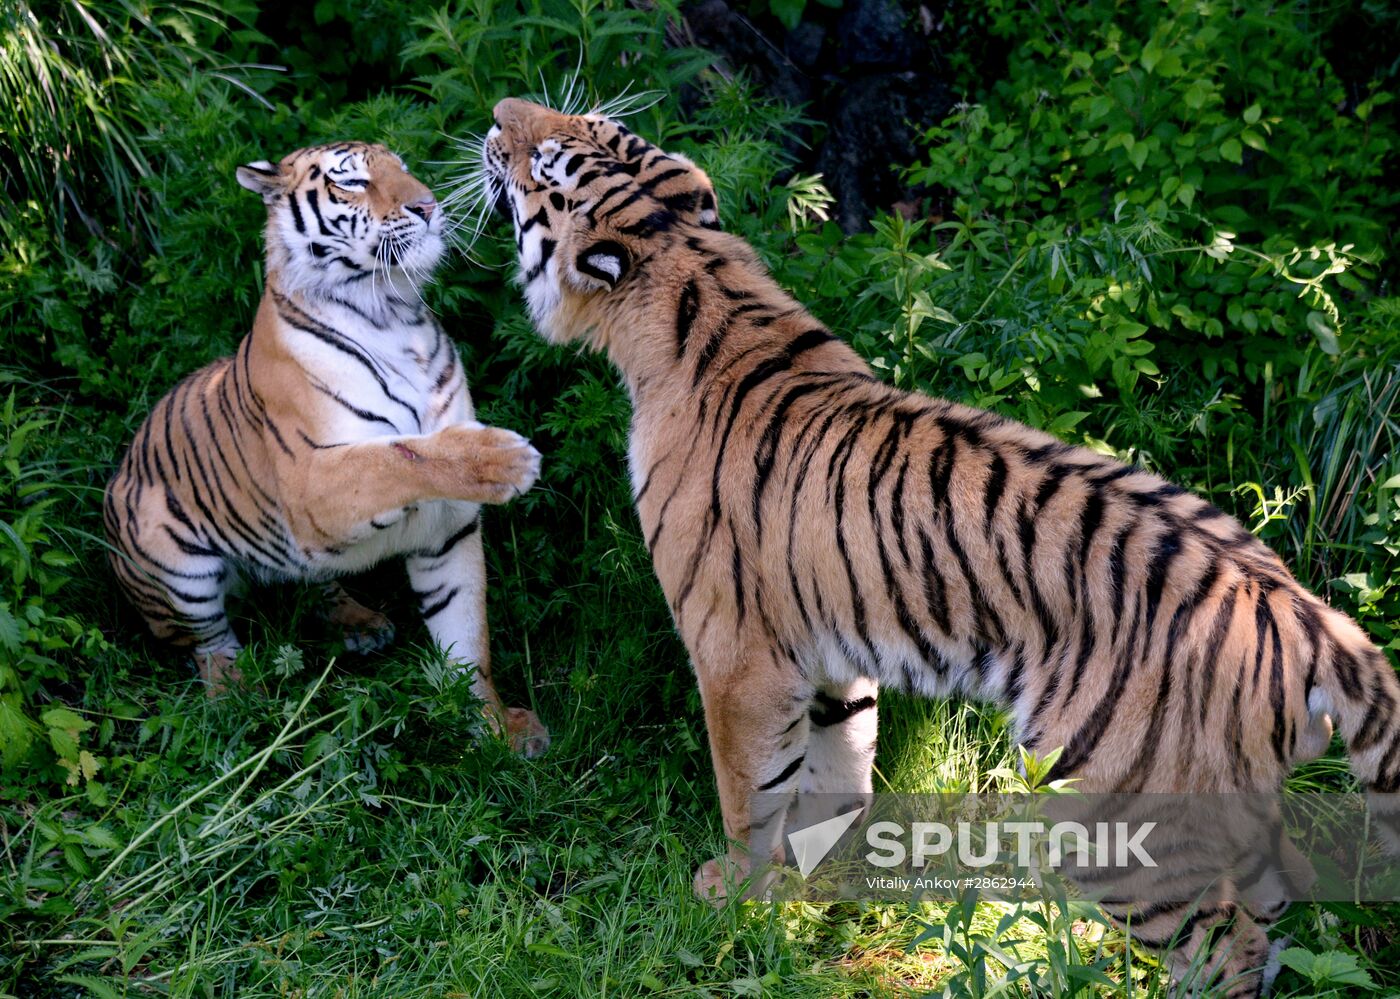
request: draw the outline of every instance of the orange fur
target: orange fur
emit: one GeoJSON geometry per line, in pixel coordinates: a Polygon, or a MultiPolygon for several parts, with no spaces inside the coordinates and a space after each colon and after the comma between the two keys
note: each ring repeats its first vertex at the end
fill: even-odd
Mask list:
{"type": "MultiPolygon", "coordinates": [[[[497,106],[485,156],[512,204],[531,315],[543,336],[605,350],[624,378],[633,402],[630,457],[638,514],[654,566],[699,679],[727,838],[758,851],[780,853],[783,814],[749,815],[755,791],[870,793],[878,684],[930,696],[961,695],[998,701],[1012,712],[1019,741],[1041,754],[1064,747],[1053,777],[1074,777],[1085,791],[1207,792],[1275,790],[1294,763],[1324,751],[1334,718],[1351,751],[1353,768],[1393,823],[1400,778],[1400,686],[1390,665],[1353,622],[1302,588],[1273,553],[1227,515],[1163,479],[995,415],[881,384],[858,355],[776,285],[749,246],[695,218],[710,186],[702,173],[629,134],[614,144],[614,124],[508,99],[497,106]],[[693,194],[670,203],[651,180],[663,174],[693,194]]],[[[1114,909],[1144,942],[1165,946],[1184,919],[1188,927],[1171,959],[1178,973],[1216,931],[1213,967],[1238,995],[1256,990],[1269,906],[1248,907],[1251,885],[1227,886],[1208,905],[1114,909]]],[[[746,852],[737,844],[727,860],[702,866],[696,890],[720,895],[745,872],[746,852]]]]}
{"type": "MultiPolygon", "coordinates": [[[[240,646],[223,607],[226,594],[238,578],[325,579],[404,555],[433,637],[459,662],[474,669],[474,689],[486,704],[487,718],[525,752],[542,752],[549,735],[532,713],[503,707],[491,681],[478,504],[504,502],[531,487],[540,457],[518,434],[477,424],[457,352],[417,293],[442,251],[441,216],[428,189],[384,146],[344,143],[301,150],[280,161],[240,167],[239,183],[262,195],[268,207],[266,287],[251,330],[233,357],[220,359],[189,376],[156,404],[106,489],[105,516],[115,575],[157,636],[190,646],[211,694],[238,678],[232,667],[240,646]]],[[[375,648],[392,634],[386,618],[356,604],[335,586],[329,618],[343,627],[352,648],[375,648]]]]}

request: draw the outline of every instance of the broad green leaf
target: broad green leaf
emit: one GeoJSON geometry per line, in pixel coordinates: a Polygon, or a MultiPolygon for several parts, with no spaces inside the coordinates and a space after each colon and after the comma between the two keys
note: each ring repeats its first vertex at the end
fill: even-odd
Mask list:
{"type": "Polygon", "coordinates": [[[24,713],[20,694],[16,692],[0,694],[0,760],[9,765],[19,761],[28,753],[38,728],[24,713]]]}
{"type": "Polygon", "coordinates": [[[41,714],[40,718],[44,725],[52,729],[60,729],[76,734],[92,728],[93,723],[65,707],[60,706],[49,709],[41,714]]]}
{"type": "Polygon", "coordinates": [[[800,20],[806,5],[806,0],[770,0],[770,10],[779,21],[790,31],[796,28],[800,20]]]}
{"type": "Polygon", "coordinates": [[[12,654],[18,653],[22,639],[22,632],[19,623],[10,611],[8,606],[4,601],[0,601],[0,648],[12,654]]]}
{"type": "Polygon", "coordinates": [[[113,985],[111,981],[84,974],[67,974],[59,977],[58,981],[68,984],[78,985],[85,989],[99,999],[122,999],[126,992],[125,986],[120,989],[113,985]]]}
{"type": "Polygon", "coordinates": [[[1279,962],[1309,979],[1315,986],[1326,985],[1344,985],[1373,990],[1374,983],[1369,974],[1361,968],[1356,955],[1334,950],[1315,954],[1301,947],[1293,947],[1283,950],[1278,956],[1279,962]]]}
{"type": "Polygon", "coordinates": [[[83,833],[84,837],[91,845],[100,849],[111,850],[117,850],[122,846],[121,842],[111,830],[99,824],[94,824],[87,827],[83,833]]]}
{"type": "Polygon", "coordinates": [[[1308,315],[1306,320],[1309,329],[1314,335],[1321,349],[1330,356],[1337,356],[1340,352],[1336,333],[1329,323],[1326,315],[1318,311],[1311,311],[1308,315]]]}

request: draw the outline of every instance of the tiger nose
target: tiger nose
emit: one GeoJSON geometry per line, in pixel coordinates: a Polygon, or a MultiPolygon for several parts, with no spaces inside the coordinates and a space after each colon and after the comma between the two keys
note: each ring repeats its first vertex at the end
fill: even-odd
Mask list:
{"type": "Polygon", "coordinates": [[[529,102],[514,98],[507,98],[498,102],[493,109],[493,118],[496,125],[505,131],[523,121],[531,110],[532,106],[529,102]]]}
{"type": "Polygon", "coordinates": [[[429,220],[437,207],[437,202],[430,194],[416,202],[405,205],[406,209],[422,218],[425,222],[429,220]]]}

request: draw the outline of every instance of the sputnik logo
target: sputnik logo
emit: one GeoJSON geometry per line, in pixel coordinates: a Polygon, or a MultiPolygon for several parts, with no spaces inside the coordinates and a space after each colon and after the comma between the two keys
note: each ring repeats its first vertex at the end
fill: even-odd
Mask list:
{"type": "Polygon", "coordinates": [[[865,810],[862,806],[789,834],[787,838],[802,877],[806,878],[826,857],[865,810]]]}

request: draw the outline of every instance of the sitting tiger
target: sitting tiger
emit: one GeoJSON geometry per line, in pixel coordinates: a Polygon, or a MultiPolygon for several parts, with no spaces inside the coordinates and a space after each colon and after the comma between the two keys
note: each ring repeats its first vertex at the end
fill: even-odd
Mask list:
{"type": "MultiPolygon", "coordinates": [[[[1358,626],[1302,588],[1271,551],[1222,511],[1160,478],[996,415],[882,384],[862,359],[777,286],[748,244],[719,230],[712,188],[702,171],[599,116],[570,116],[512,98],[498,104],[481,154],[495,194],[513,217],[525,298],[533,323],[544,338],[604,350],[621,373],[631,397],[630,468],[638,514],[655,570],[698,677],[730,854],[700,867],[695,888],[709,897],[744,879],[747,854],[780,856],[786,808],[750,815],[754,792],[871,794],[879,686],[932,697],[958,694],[998,702],[1011,711],[1018,741],[1041,755],[1063,746],[1052,778],[1076,778],[1081,790],[1186,792],[1276,789],[1295,762],[1324,752],[1335,718],[1381,819],[1393,825],[1400,778],[1400,681],[1358,626]]],[[[1178,978],[1214,934],[1223,939],[1202,955],[1233,995],[1254,994],[1268,943],[1259,923],[1277,916],[1228,898],[1193,912],[1189,896],[1178,905],[1108,906],[1142,944],[1164,948],[1178,978]]]]}
{"type": "MultiPolygon", "coordinates": [[[[400,158],[383,146],[345,142],[298,150],[277,163],[255,162],[236,169],[238,183],[261,196],[267,207],[265,289],[251,330],[235,352],[186,377],[154,406],[106,490],[104,509],[113,567],[122,587],[157,636],[190,647],[211,695],[239,678],[233,664],[241,646],[226,614],[225,597],[240,578],[325,581],[403,555],[432,638],[455,660],[474,667],[473,690],[484,703],[489,723],[528,756],[544,752],[549,735],[532,711],[503,707],[490,679],[480,503],[504,503],[532,487],[541,458],[523,437],[477,423],[458,353],[418,293],[444,251],[443,217],[429,189],[409,173],[400,158]]],[[[388,619],[357,604],[335,582],[326,582],[329,620],[344,628],[350,647],[375,647],[393,635],[388,619]]]]}

